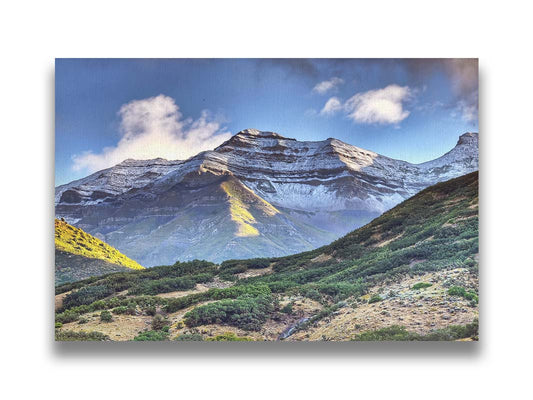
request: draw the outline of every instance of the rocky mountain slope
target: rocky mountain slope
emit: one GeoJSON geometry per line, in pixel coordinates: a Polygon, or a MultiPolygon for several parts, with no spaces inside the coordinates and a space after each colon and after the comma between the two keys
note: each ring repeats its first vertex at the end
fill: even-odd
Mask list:
{"type": "Polygon", "coordinates": [[[55,319],[60,324],[56,335],[59,340],[86,340],[106,338],[113,340],[301,340],[476,340],[478,335],[478,173],[474,172],[430,187],[388,211],[365,226],[328,245],[314,250],[285,257],[242,260],[228,260],[218,265],[200,261],[180,263],[133,273],[122,273],[57,287],[56,291],[62,302],[55,319]],[[108,310],[113,312],[104,319],[101,313],[108,310]]]}
{"type": "Polygon", "coordinates": [[[60,284],[83,279],[93,276],[97,276],[109,273],[143,269],[143,267],[107,244],[80,229],[73,226],[63,221],[55,219],[55,278],[56,284],[60,284]]]}
{"type": "Polygon", "coordinates": [[[248,129],[240,132],[214,150],[201,153],[185,161],[150,160],[146,161],[127,161],[83,179],[56,188],[56,216],[61,217],[109,243],[132,258],[148,266],[198,258],[219,261],[226,259],[265,256],[280,256],[310,249],[325,244],[366,223],[429,185],[476,170],[478,166],[478,134],[468,133],[461,136],[455,148],[436,160],[417,165],[393,159],[332,139],[315,142],[300,142],[274,133],[248,129]]]}

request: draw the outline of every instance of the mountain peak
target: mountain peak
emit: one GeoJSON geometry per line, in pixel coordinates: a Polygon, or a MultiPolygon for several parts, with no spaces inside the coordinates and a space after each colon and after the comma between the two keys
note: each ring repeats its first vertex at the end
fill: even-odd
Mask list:
{"type": "Polygon", "coordinates": [[[244,136],[258,138],[267,138],[284,139],[288,139],[274,132],[264,131],[257,130],[257,129],[250,128],[248,129],[244,129],[239,132],[234,136],[244,136]]]}
{"type": "Polygon", "coordinates": [[[478,136],[479,136],[477,132],[467,132],[463,134],[459,137],[459,139],[456,145],[471,144],[477,144],[478,140],[478,136]]]}

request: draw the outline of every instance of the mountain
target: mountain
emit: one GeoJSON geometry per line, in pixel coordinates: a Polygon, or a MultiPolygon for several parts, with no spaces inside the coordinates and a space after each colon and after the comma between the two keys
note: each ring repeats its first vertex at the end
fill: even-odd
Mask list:
{"type": "Polygon", "coordinates": [[[217,262],[226,259],[285,255],[312,249],[329,242],[366,223],[426,187],[443,180],[478,170],[478,134],[469,132],[461,136],[455,148],[438,159],[418,165],[390,158],[332,139],[314,142],[302,142],[274,133],[248,129],[238,133],[213,151],[203,152],[185,161],[150,160],[146,161],[127,161],[83,179],[56,188],[56,215],[104,240],[132,258],[148,266],[171,263],[177,260],[205,259],[217,262]]]}
{"type": "Polygon", "coordinates": [[[62,323],[59,338],[87,338],[88,332],[95,331],[94,337],[108,337],[114,340],[246,340],[297,340],[301,341],[332,340],[476,340],[478,311],[478,173],[474,172],[427,188],[388,211],[368,224],[321,248],[285,257],[226,261],[218,265],[203,261],[181,262],[134,273],[122,273],[61,286],[55,289],[60,297],[69,291],[56,315],[56,321],[62,323]],[[113,309],[114,324],[103,322],[94,311],[113,309]],[[160,315],[152,318],[155,309],[160,315]]]}
{"type": "Polygon", "coordinates": [[[112,247],[82,230],[71,225],[63,221],[55,219],[55,261],[56,271],[55,278],[57,284],[79,280],[93,276],[97,276],[109,273],[143,269],[143,267],[136,262],[130,259],[112,247]]]}

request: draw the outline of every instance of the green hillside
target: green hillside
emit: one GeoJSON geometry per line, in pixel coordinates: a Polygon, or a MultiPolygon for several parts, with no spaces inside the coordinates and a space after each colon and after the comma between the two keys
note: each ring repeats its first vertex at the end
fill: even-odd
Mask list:
{"type": "Polygon", "coordinates": [[[127,271],[132,269],[137,270],[144,269],[141,265],[127,257],[111,246],[78,228],[75,227],[63,221],[56,219],[55,224],[56,274],[56,284],[87,278],[91,276],[100,275],[115,272],[127,271]]]}
{"type": "Polygon", "coordinates": [[[199,261],[152,268],[142,271],[115,274],[57,287],[57,294],[70,292],[55,317],[62,325],[61,332],[98,331],[114,340],[168,340],[211,340],[217,337],[245,337],[258,340],[477,340],[478,289],[478,172],[429,187],[363,227],[328,245],[312,251],[279,258],[224,261],[220,265],[199,261]],[[118,310],[109,323],[102,322],[99,316],[101,310],[118,310]]]}

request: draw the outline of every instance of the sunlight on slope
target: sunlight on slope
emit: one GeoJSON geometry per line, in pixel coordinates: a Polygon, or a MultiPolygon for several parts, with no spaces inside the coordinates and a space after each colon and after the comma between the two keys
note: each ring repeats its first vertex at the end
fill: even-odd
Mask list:
{"type": "Polygon", "coordinates": [[[247,207],[240,198],[239,194],[240,194],[235,185],[230,182],[223,182],[221,185],[222,188],[229,197],[231,218],[235,222],[237,223],[238,229],[236,235],[242,237],[259,236],[259,231],[251,225],[256,223],[256,221],[252,214],[248,211],[247,207]]]}
{"type": "Polygon", "coordinates": [[[259,235],[258,229],[251,225],[257,223],[254,217],[249,210],[249,204],[252,204],[262,212],[268,216],[273,216],[279,212],[275,207],[258,196],[249,189],[230,180],[222,183],[221,187],[229,197],[230,207],[231,219],[237,223],[238,227],[237,236],[246,237],[259,235]]]}
{"type": "Polygon", "coordinates": [[[141,265],[121,253],[111,246],[78,228],[75,227],[63,221],[55,219],[55,247],[59,250],[86,257],[104,260],[110,263],[119,265],[133,269],[145,269],[141,265]]]}

